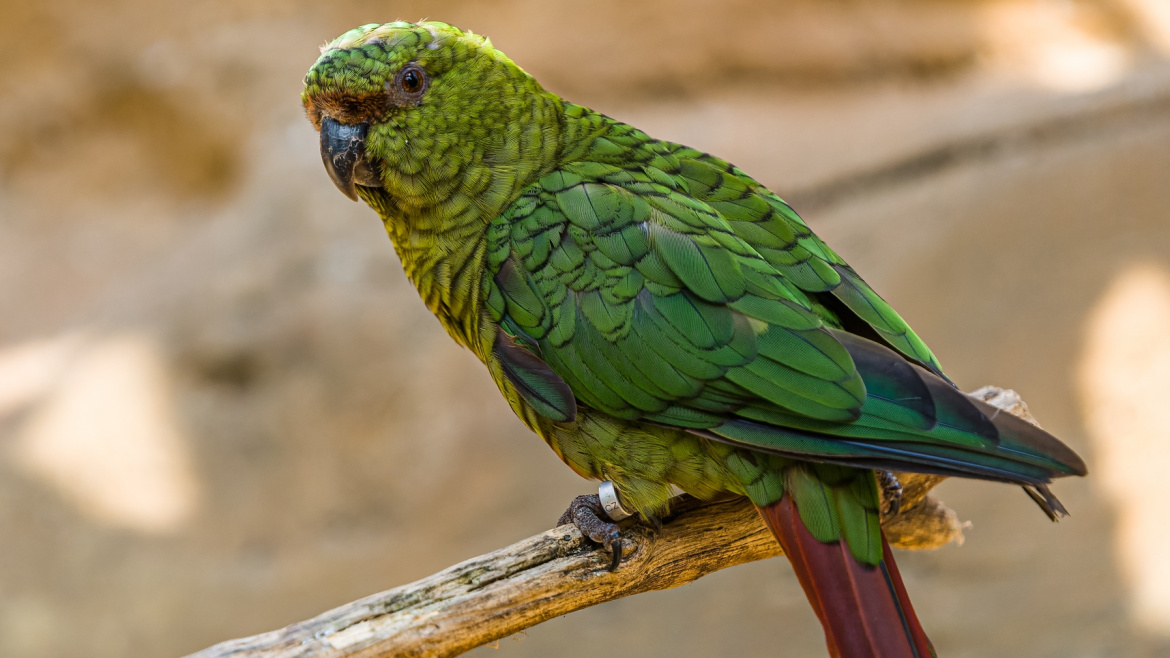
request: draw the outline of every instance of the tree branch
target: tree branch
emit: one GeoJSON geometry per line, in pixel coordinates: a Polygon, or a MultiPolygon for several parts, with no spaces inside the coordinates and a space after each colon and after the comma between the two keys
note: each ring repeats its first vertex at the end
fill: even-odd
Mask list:
{"type": "Polygon", "coordinates": [[[1036,151],[1044,147],[1101,135],[1104,131],[1128,129],[1149,120],[1162,121],[1170,110],[1170,90],[1164,83],[1151,86],[1123,87],[1082,103],[1060,113],[1041,116],[1022,123],[976,134],[953,137],[936,145],[860,171],[850,172],[802,189],[789,190],[783,197],[805,215],[850,200],[897,186],[911,184],[961,166],[1017,153],[1036,151]]]}
{"type": "MultiPolygon", "coordinates": [[[[610,556],[571,526],[561,526],[459,564],[408,585],[378,593],[276,631],[225,642],[193,654],[192,658],[294,658],[453,655],[511,635],[551,618],[625,596],[684,585],[717,570],[782,554],[779,547],[747,499],[733,497],[705,503],[680,495],[659,530],[636,522],[623,527],[623,536],[634,548],[617,572],[608,572],[610,556]]],[[[926,494],[943,478],[898,473],[904,489],[900,513],[883,521],[884,530],[892,545],[914,549],[933,548],[962,539],[962,526],[953,512],[926,494]]],[[[987,386],[972,395],[1033,422],[1024,404],[1014,392],[987,386]]]]}

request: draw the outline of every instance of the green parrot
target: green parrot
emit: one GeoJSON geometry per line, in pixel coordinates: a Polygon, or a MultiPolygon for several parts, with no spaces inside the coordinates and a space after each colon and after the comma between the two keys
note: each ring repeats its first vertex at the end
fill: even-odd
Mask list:
{"type": "MultiPolygon", "coordinates": [[[[580,476],[612,482],[621,504],[649,520],[665,512],[673,486],[704,500],[724,493],[749,497],[783,548],[824,628],[829,652],[838,656],[928,656],[933,650],[914,613],[880,526],[879,476],[895,470],[1018,483],[1054,519],[1065,511],[1046,486],[1054,477],[1087,474],[1083,460],[1048,433],[963,394],[946,378],[936,357],[898,314],[780,198],[731,163],[696,149],[651,138],[640,130],[552,94],[483,37],[440,22],[393,23],[358,26],[329,43],[306,76],[302,102],[319,135],[325,168],[340,191],[377,211],[412,283],[451,336],[481,359],[516,415],[580,476]]],[[[570,517],[621,558],[617,527],[584,509],[571,509],[570,517]]]]}

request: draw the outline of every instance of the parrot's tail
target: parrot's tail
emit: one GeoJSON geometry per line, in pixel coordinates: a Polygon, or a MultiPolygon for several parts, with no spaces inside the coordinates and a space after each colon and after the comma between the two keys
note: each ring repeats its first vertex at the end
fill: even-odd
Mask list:
{"type": "Polygon", "coordinates": [[[855,559],[843,540],[827,543],[816,540],[803,523],[790,495],[785,495],[779,502],[757,509],[786,553],[809,600],[823,626],[830,655],[841,658],[876,657],[881,658],[928,658],[935,655],[931,644],[920,625],[884,536],[882,562],[875,566],[865,565],[855,559]]]}

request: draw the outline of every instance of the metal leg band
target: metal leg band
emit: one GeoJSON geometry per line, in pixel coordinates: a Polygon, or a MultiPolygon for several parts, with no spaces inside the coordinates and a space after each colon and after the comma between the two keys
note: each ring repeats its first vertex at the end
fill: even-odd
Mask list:
{"type": "Polygon", "coordinates": [[[611,520],[616,522],[632,516],[632,513],[628,511],[621,505],[616,488],[611,481],[604,481],[599,485],[598,494],[602,507],[611,520]]]}

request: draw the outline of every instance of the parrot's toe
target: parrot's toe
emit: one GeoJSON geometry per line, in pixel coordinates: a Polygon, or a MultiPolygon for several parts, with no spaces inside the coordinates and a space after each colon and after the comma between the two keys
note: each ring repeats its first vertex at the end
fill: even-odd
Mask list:
{"type": "Polygon", "coordinates": [[[618,526],[614,523],[605,520],[606,514],[598,495],[583,495],[575,498],[559,520],[558,525],[574,525],[581,533],[592,541],[602,545],[613,557],[609,570],[616,571],[622,558],[622,542],[618,526]]]}
{"type": "Polygon", "coordinates": [[[878,471],[878,477],[879,485],[881,489],[881,497],[883,502],[882,509],[882,515],[885,517],[895,516],[900,511],[903,493],[902,485],[895,475],[891,472],[883,471],[878,471]]]}

